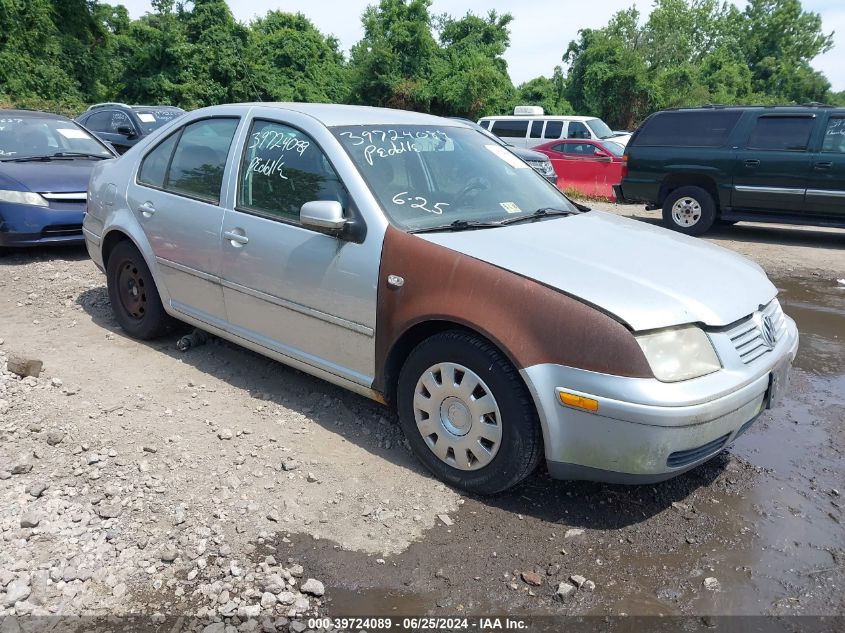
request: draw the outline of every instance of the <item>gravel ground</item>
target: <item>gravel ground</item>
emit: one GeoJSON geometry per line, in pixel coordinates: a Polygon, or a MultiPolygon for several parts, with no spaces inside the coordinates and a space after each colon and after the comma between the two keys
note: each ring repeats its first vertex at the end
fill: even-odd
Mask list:
{"type": "MultiPolygon", "coordinates": [[[[838,231],[743,224],[718,230],[707,239],[757,259],[781,289],[786,311],[798,319],[803,345],[786,405],[766,415],[735,448],[688,474],[658,486],[625,487],[552,481],[541,471],[517,489],[490,500],[463,496],[427,476],[410,453],[390,410],[218,339],[183,353],[176,350],[176,336],[149,345],[125,337],[112,318],[102,276],[79,249],[30,250],[0,259],[0,370],[15,355],[44,361],[41,376],[24,378],[3,369],[0,380],[0,615],[104,615],[189,616],[197,630],[303,630],[310,614],[653,613],[844,614],[843,461],[845,454],[845,291],[835,285],[845,274],[845,233],[838,231]]],[[[594,205],[651,222],[657,214],[615,205],[594,205]]]]}

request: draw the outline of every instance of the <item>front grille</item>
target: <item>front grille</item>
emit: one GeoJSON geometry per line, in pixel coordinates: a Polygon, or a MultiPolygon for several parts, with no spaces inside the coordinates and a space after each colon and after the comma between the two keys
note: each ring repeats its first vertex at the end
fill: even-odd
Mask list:
{"type": "Polygon", "coordinates": [[[786,324],[784,314],[778,301],[774,298],[762,311],[756,312],[728,331],[728,335],[743,362],[749,364],[771,351],[776,343],[782,336],[786,328],[786,324]],[[764,331],[764,319],[768,319],[772,327],[771,340],[767,341],[764,331]]]}
{"type": "Polygon", "coordinates": [[[681,451],[672,452],[667,459],[667,467],[683,467],[717,453],[728,441],[730,434],[726,434],[708,443],[698,447],[681,451]]]}
{"type": "Polygon", "coordinates": [[[81,224],[72,224],[70,225],[55,225],[44,228],[41,233],[42,237],[61,237],[82,236],[82,228],[81,224]]]}

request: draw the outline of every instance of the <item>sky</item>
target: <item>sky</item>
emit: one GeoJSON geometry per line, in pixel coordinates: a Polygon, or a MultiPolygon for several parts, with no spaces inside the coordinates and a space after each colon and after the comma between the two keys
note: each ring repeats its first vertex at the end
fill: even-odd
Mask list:
{"type": "MultiPolygon", "coordinates": [[[[431,10],[433,14],[448,13],[457,18],[469,11],[483,16],[491,8],[500,13],[510,12],[514,18],[511,24],[511,44],[505,55],[511,77],[516,85],[540,75],[551,76],[571,40],[575,39],[580,28],[602,28],[616,11],[636,5],[644,16],[648,14],[653,0],[600,0],[585,4],[584,0],[433,0],[431,10]]],[[[237,20],[246,22],[273,9],[289,12],[303,12],[322,33],[337,36],[346,53],[363,35],[360,17],[368,4],[374,4],[377,0],[227,0],[237,20]]],[[[813,66],[825,74],[835,91],[845,90],[845,64],[841,61],[845,50],[845,0],[803,0],[804,9],[822,14],[824,32],[834,31],[834,49],[814,60],[813,66]]],[[[126,5],[133,19],[152,9],[149,0],[109,0],[126,5]]],[[[744,6],[746,0],[731,0],[739,6],[744,6]]]]}

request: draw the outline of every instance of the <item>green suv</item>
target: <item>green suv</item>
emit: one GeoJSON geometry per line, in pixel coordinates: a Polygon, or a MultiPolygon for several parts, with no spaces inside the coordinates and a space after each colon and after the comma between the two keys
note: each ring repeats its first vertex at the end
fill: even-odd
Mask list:
{"type": "Polygon", "coordinates": [[[613,188],[619,202],[644,202],[649,209],[662,208],[665,226],[690,235],[702,235],[716,222],[755,221],[845,227],[845,108],[810,105],[806,106],[748,107],[730,107],[714,106],[660,111],[650,116],[635,133],[627,146],[626,163],[621,183],[613,188]]]}

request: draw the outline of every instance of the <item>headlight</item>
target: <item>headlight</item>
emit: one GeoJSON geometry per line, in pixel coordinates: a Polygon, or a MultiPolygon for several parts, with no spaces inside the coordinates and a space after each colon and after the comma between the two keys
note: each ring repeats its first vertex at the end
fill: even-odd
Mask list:
{"type": "Polygon", "coordinates": [[[697,326],[688,325],[667,329],[635,336],[656,378],[661,381],[672,382],[685,380],[709,374],[721,368],[720,362],[707,334],[697,326]]]}
{"type": "Polygon", "coordinates": [[[545,176],[550,176],[554,174],[554,170],[550,161],[527,161],[530,166],[541,174],[545,176]]]}
{"type": "Polygon", "coordinates": [[[8,190],[0,190],[0,202],[47,207],[49,204],[47,200],[37,193],[8,190]]]}

